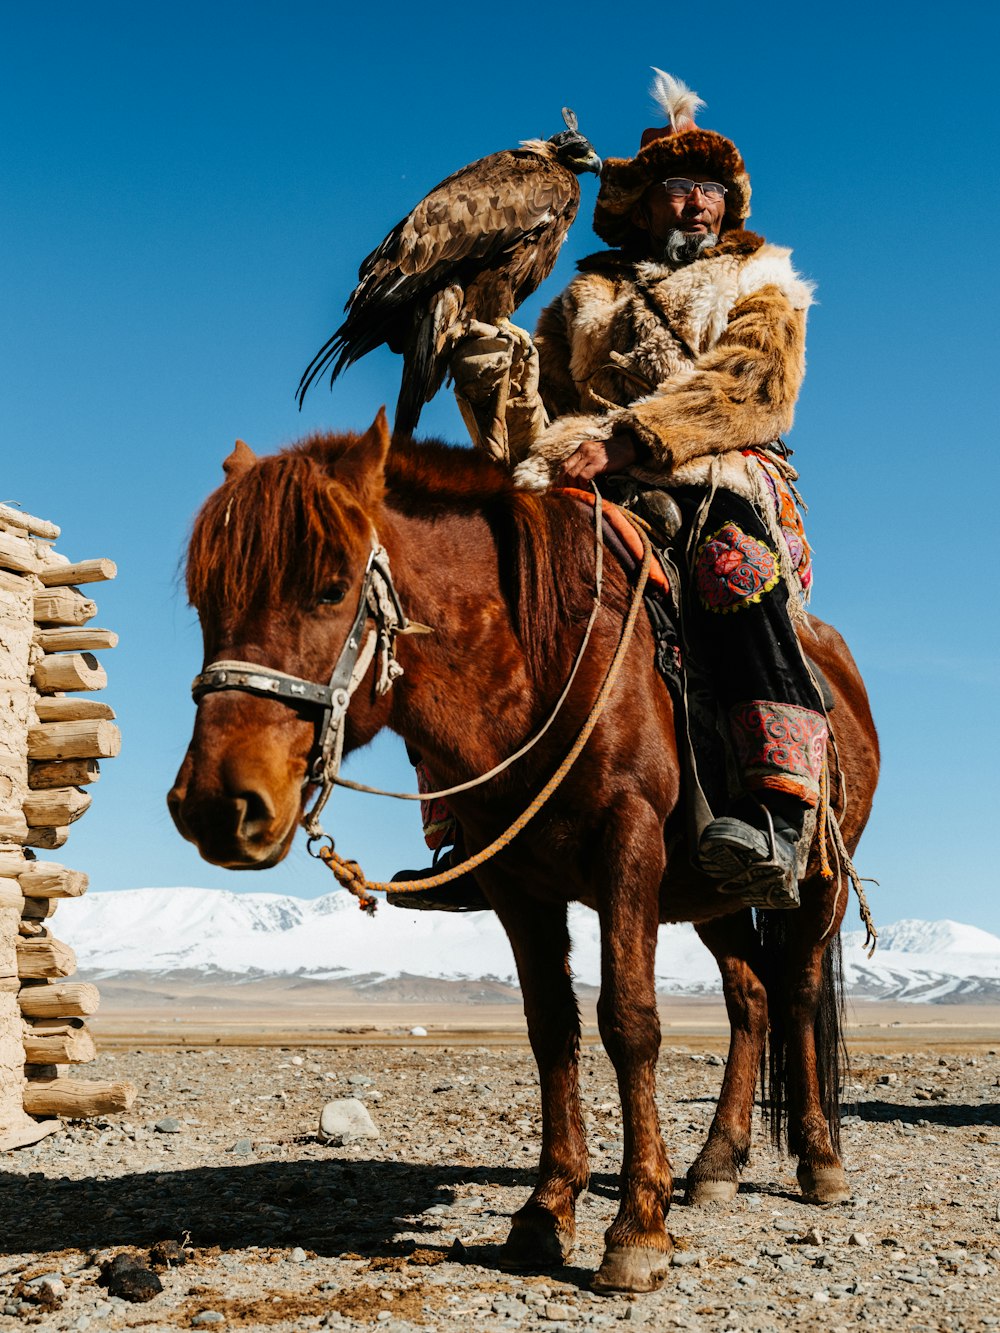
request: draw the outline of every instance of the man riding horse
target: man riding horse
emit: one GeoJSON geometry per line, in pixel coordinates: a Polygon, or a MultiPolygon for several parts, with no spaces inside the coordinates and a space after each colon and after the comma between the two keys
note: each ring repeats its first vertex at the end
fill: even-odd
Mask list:
{"type": "MultiPolygon", "coordinates": [[[[714,696],[726,742],[727,791],[695,830],[692,860],[749,906],[796,907],[804,827],[818,803],[828,731],[823,702],[794,630],[810,585],[810,560],[792,485],[796,476],[779,437],[790,428],[804,369],[804,339],[811,289],[792,269],[790,252],[743,228],[750,211],[750,182],[742,157],[732,141],[693,123],[701,99],[659,70],[653,89],[669,123],[644,132],[634,158],[605,160],[593,228],[611,248],[584,259],[568,288],[541,313],[534,345],[481,325],[458,344],[452,365],[459,405],[476,443],[488,448],[525,486],[583,486],[596,479],[603,491],[656,521],[673,510],[667,540],[673,564],[681,569],[683,637],[687,676],[705,678],[714,696]]],[[[469,876],[446,885],[389,898],[400,906],[463,910],[488,906],[469,876]]],[[[461,837],[444,862],[461,860],[461,837]]]]}

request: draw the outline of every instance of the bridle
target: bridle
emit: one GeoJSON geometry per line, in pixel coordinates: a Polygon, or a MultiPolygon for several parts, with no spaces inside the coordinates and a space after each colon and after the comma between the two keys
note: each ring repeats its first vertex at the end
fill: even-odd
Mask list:
{"type": "Polygon", "coordinates": [[[371,547],[363,575],[354,620],[332,671],[328,684],[324,685],[249,661],[233,659],[219,660],[209,665],[192,681],[192,696],[197,704],[209,692],[236,690],[298,706],[306,706],[321,711],[317,739],[309,760],[304,785],[319,784],[319,792],[311,810],[303,813],[302,824],[311,839],[323,835],[317,820],[336,783],[343,752],[346,716],[352,697],[375,657],[379,661],[374,686],[377,695],[384,695],[403,671],[394,655],[395,636],[415,629],[403,611],[392,577],[388,555],[373,529],[371,547]],[[364,630],[370,618],[375,623],[366,636],[364,630]]]}

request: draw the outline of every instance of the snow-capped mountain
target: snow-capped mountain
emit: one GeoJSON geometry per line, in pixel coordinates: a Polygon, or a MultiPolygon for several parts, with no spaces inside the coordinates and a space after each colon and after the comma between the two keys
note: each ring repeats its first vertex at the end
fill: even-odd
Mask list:
{"type": "Polygon", "coordinates": [[[877,950],[870,961],[861,947],[864,939],[862,931],[844,935],[845,975],[852,993],[862,997],[928,1001],[1000,999],[1000,938],[976,927],[948,920],[936,921],[904,920],[880,929],[877,950]]]}
{"type": "MultiPolygon", "coordinates": [[[[515,980],[512,952],[500,926],[491,913],[453,914],[406,912],[382,905],[373,920],[359,911],[354,898],[340,891],[312,900],[260,893],[241,894],[197,888],[158,888],[94,894],[60,904],[57,934],[75,949],[80,970],[106,976],[134,973],[162,974],[180,970],[248,975],[299,974],[340,980],[409,977],[515,980]]],[[[844,935],[845,974],[851,993],[870,998],[924,1000],[1000,998],[1000,938],[981,929],[946,920],[935,922],[905,920],[881,929],[878,950],[870,961],[863,952],[861,931],[844,935]]],[[[661,927],[656,972],[659,990],[696,996],[721,989],[714,960],[688,924],[661,927]]],[[[596,915],[576,905],[571,910],[574,973],[582,985],[599,984],[599,938],[596,915]]]]}

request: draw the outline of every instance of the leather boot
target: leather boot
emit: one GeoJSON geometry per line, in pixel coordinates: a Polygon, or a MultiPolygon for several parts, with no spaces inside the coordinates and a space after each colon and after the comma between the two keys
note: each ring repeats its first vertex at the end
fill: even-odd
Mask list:
{"type": "Polygon", "coordinates": [[[699,847],[698,863],[703,873],[720,882],[719,891],[738,897],[746,906],[776,910],[796,908],[800,905],[798,881],[798,844],[802,834],[806,807],[792,798],[766,793],[746,819],[726,815],[711,822],[703,832],[699,847]]]}
{"type": "MultiPolygon", "coordinates": [[[[387,902],[394,907],[423,911],[465,912],[491,910],[473,874],[469,872],[441,886],[395,893],[391,889],[387,893],[387,902]]],[[[392,882],[402,882],[430,878],[461,863],[466,857],[463,842],[459,841],[442,853],[430,868],[417,870],[401,870],[392,877],[392,882]]]]}

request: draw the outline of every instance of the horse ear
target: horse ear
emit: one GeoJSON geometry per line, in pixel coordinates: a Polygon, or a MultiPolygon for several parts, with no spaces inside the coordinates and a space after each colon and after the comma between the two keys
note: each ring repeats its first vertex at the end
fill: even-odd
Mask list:
{"type": "Polygon", "coordinates": [[[391,435],[385,409],[382,405],[368,431],[350,441],[337,458],[334,465],[334,475],[337,481],[351,488],[359,500],[366,505],[376,503],[383,493],[385,461],[391,444],[391,435]]]}
{"type": "Polygon", "coordinates": [[[252,449],[242,439],[237,439],[231,454],[223,461],[223,470],[228,478],[232,478],[246,471],[256,463],[257,459],[252,449]]]}
{"type": "Polygon", "coordinates": [[[383,465],[391,443],[391,437],[385,405],[383,404],[380,408],[372,424],[362,438],[370,450],[378,456],[383,465]]]}

